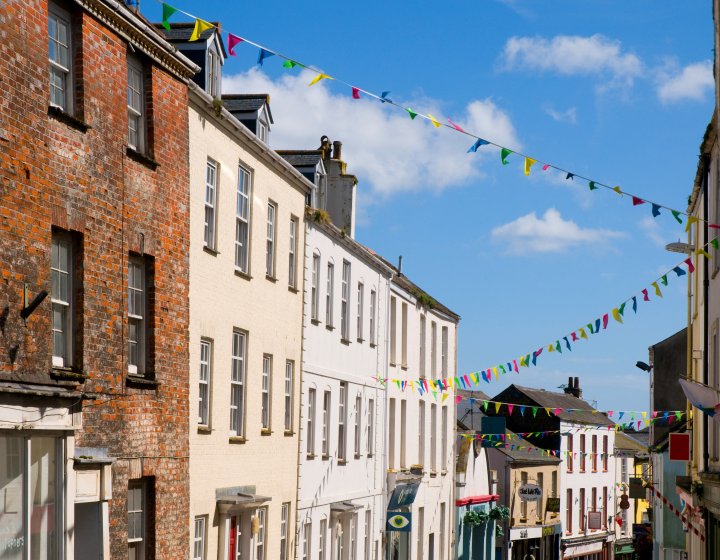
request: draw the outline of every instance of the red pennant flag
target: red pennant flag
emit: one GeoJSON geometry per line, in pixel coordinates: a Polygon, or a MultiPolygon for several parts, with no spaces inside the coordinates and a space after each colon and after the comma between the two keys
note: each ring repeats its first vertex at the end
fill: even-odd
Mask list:
{"type": "Polygon", "coordinates": [[[578,339],[578,337],[575,331],[571,333],[572,341],[577,341],[578,339]]]}
{"type": "Polygon", "coordinates": [[[708,224],[708,227],[714,229],[720,229],[720,225],[716,224],[708,224]]]}
{"type": "Polygon", "coordinates": [[[355,99],[360,99],[360,92],[359,88],[355,87],[352,87],[352,98],[355,99]]]}
{"type": "Polygon", "coordinates": [[[695,269],[694,264],[693,266],[692,260],[691,258],[687,258],[684,262],[688,265],[688,271],[691,273],[693,273],[695,269]]]}
{"type": "Polygon", "coordinates": [[[244,39],[229,33],[228,36],[228,53],[232,56],[237,56],[234,50],[235,46],[240,43],[244,41],[244,39]]]}
{"type": "Polygon", "coordinates": [[[547,170],[550,166],[550,164],[547,164],[543,165],[542,169],[543,171],[547,171],[547,170]]]}
{"type": "Polygon", "coordinates": [[[519,373],[519,369],[517,363],[517,362],[514,358],[513,363],[514,369],[516,373],[519,373]]]}
{"type": "Polygon", "coordinates": [[[643,289],[642,292],[643,296],[643,300],[645,301],[649,301],[648,289],[643,289]]]}
{"type": "Polygon", "coordinates": [[[646,201],[635,196],[632,196],[632,202],[633,206],[637,206],[645,203],[646,201]]]}

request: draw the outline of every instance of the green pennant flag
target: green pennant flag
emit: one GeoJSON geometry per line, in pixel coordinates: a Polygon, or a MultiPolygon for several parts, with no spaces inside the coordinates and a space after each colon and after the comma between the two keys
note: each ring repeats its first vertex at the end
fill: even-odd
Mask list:
{"type": "Polygon", "coordinates": [[[682,223],[682,219],[680,217],[680,212],[676,210],[671,210],[671,213],[678,222],[678,223],[682,223]]]}
{"type": "Polygon", "coordinates": [[[720,245],[717,238],[715,238],[710,241],[710,242],[712,246],[716,249],[720,248],[720,245]]]}
{"type": "Polygon", "coordinates": [[[507,156],[514,152],[506,148],[502,148],[501,151],[501,160],[503,165],[507,165],[509,163],[507,160],[507,156]]]}
{"type": "Polygon", "coordinates": [[[588,186],[591,191],[594,190],[598,189],[600,187],[597,187],[594,181],[590,181],[588,186]]]}
{"type": "Polygon", "coordinates": [[[559,341],[557,341],[555,348],[559,353],[562,353],[562,348],[559,341]]]}
{"type": "Polygon", "coordinates": [[[162,25],[166,30],[170,31],[171,29],[170,25],[168,21],[171,16],[179,10],[163,2],[162,7],[163,12],[162,19],[162,25]]]}
{"type": "Polygon", "coordinates": [[[408,108],[406,109],[411,119],[412,120],[414,120],[416,117],[417,115],[418,114],[411,109],[412,108],[408,108]]]}
{"type": "Polygon", "coordinates": [[[626,305],[626,302],[623,302],[620,306],[618,310],[620,315],[622,315],[624,314],[624,310],[626,305]]]}
{"type": "Polygon", "coordinates": [[[284,68],[288,68],[291,69],[299,65],[299,64],[292,60],[288,59],[284,61],[283,66],[284,68]]]}
{"type": "Polygon", "coordinates": [[[532,408],[533,417],[537,417],[536,416],[538,409],[537,407],[532,407],[532,408]]]}
{"type": "Polygon", "coordinates": [[[668,281],[667,276],[666,274],[662,276],[660,280],[663,285],[666,286],[668,285],[668,281]]]}
{"type": "Polygon", "coordinates": [[[482,406],[484,412],[487,412],[488,405],[488,401],[483,401],[482,406]]]}

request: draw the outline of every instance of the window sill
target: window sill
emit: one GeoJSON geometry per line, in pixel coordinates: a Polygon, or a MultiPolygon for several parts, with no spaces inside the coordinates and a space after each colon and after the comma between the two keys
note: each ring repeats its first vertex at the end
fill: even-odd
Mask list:
{"type": "Polygon", "coordinates": [[[341,466],[347,465],[348,461],[345,459],[338,459],[337,464],[341,466]]]}
{"type": "Polygon", "coordinates": [[[389,365],[392,367],[396,367],[397,365],[397,364],[391,361],[390,363],[389,361],[389,365]]]}
{"type": "Polygon", "coordinates": [[[230,436],[228,440],[230,444],[244,444],[248,441],[245,437],[241,436],[230,436]]]}
{"type": "Polygon", "coordinates": [[[208,426],[198,426],[197,429],[197,433],[202,434],[209,434],[212,432],[212,428],[208,426]]]}
{"type": "Polygon", "coordinates": [[[313,453],[309,453],[306,455],[306,459],[308,460],[312,460],[316,458],[316,455],[313,453]]]}
{"type": "Polygon", "coordinates": [[[146,166],[154,171],[161,165],[159,163],[150,157],[128,146],[126,149],[126,155],[131,159],[146,166]]]}
{"type": "Polygon", "coordinates": [[[73,381],[82,383],[90,376],[81,370],[71,367],[63,367],[53,366],[51,370],[51,376],[53,379],[73,381]]]}
{"type": "Polygon", "coordinates": [[[361,344],[365,341],[364,340],[363,338],[357,338],[357,343],[361,344]]]}
{"type": "Polygon", "coordinates": [[[326,329],[331,331],[335,330],[335,327],[333,325],[327,324],[326,327],[326,329]]]}
{"type": "Polygon", "coordinates": [[[369,345],[371,348],[376,348],[377,345],[376,344],[371,342],[369,345]]]}
{"type": "Polygon", "coordinates": [[[354,457],[356,460],[361,458],[361,454],[360,453],[356,453],[355,452],[354,457]]]}
{"type": "Polygon", "coordinates": [[[321,457],[321,459],[325,461],[330,459],[330,456],[327,454],[323,454],[321,457]]]}
{"type": "Polygon", "coordinates": [[[219,251],[206,245],[203,246],[203,251],[213,256],[217,256],[220,255],[219,251]]]}
{"type": "Polygon", "coordinates": [[[314,319],[314,318],[310,320],[311,324],[316,325],[316,326],[321,324],[321,323],[318,319],[314,319]]]}
{"type": "Polygon", "coordinates": [[[84,133],[92,127],[85,122],[66,112],[59,107],[53,105],[49,105],[48,110],[48,115],[53,118],[83,133],[84,133]]]}
{"type": "Polygon", "coordinates": [[[435,470],[431,470],[429,474],[430,477],[433,478],[437,477],[437,472],[435,470]]]}
{"type": "Polygon", "coordinates": [[[266,274],[266,280],[270,281],[273,283],[277,283],[278,281],[276,277],[269,275],[266,274]]]}
{"type": "Polygon", "coordinates": [[[273,432],[271,429],[263,428],[262,427],[260,434],[262,436],[269,436],[273,434],[273,432]]]}
{"type": "Polygon", "coordinates": [[[140,388],[156,389],[160,386],[160,382],[152,378],[152,374],[139,375],[131,374],[126,375],[126,386],[134,386],[140,388]]]}
{"type": "Polygon", "coordinates": [[[300,293],[298,292],[300,291],[296,288],[292,286],[288,286],[288,291],[294,294],[300,293]]]}
{"type": "Polygon", "coordinates": [[[441,476],[443,476],[447,475],[448,471],[447,470],[443,470],[440,472],[441,476]]]}
{"type": "Polygon", "coordinates": [[[345,338],[341,338],[341,343],[347,346],[349,346],[351,343],[351,341],[345,338]]]}
{"type": "Polygon", "coordinates": [[[402,365],[400,366],[402,370],[406,371],[408,370],[408,366],[406,365],[402,365]]]}
{"type": "Polygon", "coordinates": [[[237,268],[233,271],[235,275],[241,278],[249,281],[252,280],[252,276],[251,276],[247,273],[237,268]]]}

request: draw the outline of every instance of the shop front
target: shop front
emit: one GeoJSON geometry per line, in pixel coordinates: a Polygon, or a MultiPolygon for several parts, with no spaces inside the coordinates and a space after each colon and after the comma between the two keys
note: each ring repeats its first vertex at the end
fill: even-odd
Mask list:
{"type": "Polygon", "coordinates": [[[510,533],[510,548],[508,556],[508,560],[551,560],[559,557],[560,545],[560,537],[561,527],[559,523],[547,525],[530,527],[511,528],[510,533]]]}

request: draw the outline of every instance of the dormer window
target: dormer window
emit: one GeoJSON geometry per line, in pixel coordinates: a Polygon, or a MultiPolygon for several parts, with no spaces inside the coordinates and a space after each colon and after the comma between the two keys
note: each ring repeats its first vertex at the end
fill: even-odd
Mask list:
{"type": "Polygon", "coordinates": [[[318,172],[316,175],[316,183],[318,194],[317,207],[320,209],[326,210],[327,202],[326,203],[327,193],[327,177],[325,174],[318,172]]]}
{"type": "Polygon", "coordinates": [[[258,122],[257,137],[263,142],[267,144],[268,143],[269,127],[264,121],[260,120],[258,122]]]}
{"type": "Polygon", "coordinates": [[[217,53],[212,50],[208,50],[208,80],[207,84],[208,88],[208,93],[213,97],[220,97],[221,93],[220,81],[221,71],[220,58],[217,53]]]}

